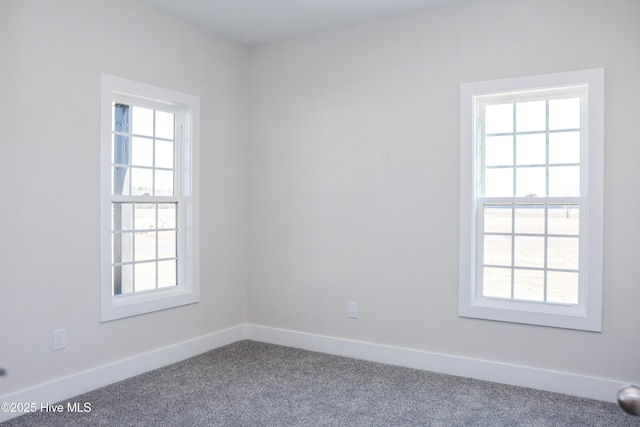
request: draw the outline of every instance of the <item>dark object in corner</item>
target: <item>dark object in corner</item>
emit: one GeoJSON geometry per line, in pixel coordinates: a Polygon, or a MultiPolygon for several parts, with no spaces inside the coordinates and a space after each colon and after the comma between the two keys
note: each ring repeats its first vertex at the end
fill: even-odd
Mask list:
{"type": "Polygon", "coordinates": [[[628,413],[632,415],[640,416],[640,388],[636,386],[630,385],[621,389],[618,394],[618,402],[621,408],[628,413]]]}

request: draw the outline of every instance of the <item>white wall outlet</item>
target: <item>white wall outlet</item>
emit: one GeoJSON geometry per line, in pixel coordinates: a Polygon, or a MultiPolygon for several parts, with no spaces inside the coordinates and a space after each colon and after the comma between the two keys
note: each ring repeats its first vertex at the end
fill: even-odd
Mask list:
{"type": "Polygon", "coordinates": [[[66,329],[62,328],[60,329],[53,330],[53,349],[54,351],[59,350],[66,348],[66,329]]]}
{"type": "Polygon", "coordinates": [[[349,302],[348,305],[348,318],[357,319],[358,317],[358,303],[356,302],[349,302]]]}

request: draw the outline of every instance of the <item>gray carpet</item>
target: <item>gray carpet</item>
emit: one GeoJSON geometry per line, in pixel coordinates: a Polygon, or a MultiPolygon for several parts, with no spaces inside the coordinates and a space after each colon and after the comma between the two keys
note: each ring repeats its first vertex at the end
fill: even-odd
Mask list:
{"type": "Polygon", "coordinates": [[[580,426],[640,426],[640,418],[627,415],[616,404],[404,368],[250,341],[242,341],[148,373],[72,398],[70,402],[91,403],[90,413],[33,413],[8,421],[3,426],[226,426],[580,426]]]}

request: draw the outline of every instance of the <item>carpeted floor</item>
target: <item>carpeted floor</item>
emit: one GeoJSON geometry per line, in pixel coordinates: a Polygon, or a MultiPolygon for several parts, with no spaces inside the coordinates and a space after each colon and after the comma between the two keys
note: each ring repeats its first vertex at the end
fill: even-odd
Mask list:
{"type": "Polygon", "coordinates": [[[640,426],[640,418],[625,414],[616,404],[404,368],[250,341],[242,341],[148,373],[78,396],[63,404],[90,403],[90,413],[33,413],[8,421],[3,426],[236,426],[550,426],[598,426],[607,427],[640,426]]]}

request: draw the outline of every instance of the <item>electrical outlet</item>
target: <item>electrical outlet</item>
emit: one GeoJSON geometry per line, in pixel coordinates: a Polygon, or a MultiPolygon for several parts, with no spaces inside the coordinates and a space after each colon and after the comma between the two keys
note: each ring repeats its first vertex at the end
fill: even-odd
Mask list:
{"type": "Polygon", "coordinates": [[[61,328],[63,329],[59,329],[53,330],[53,349],[54,351],[59,350],[66,348],[66,328],[61,328]]]}
{"type": "Polygon", "coordinates": [[[357,319],[358,317],[358,303],[356,302],[349,302],[348,305],[348,318],[357,319]]]}

